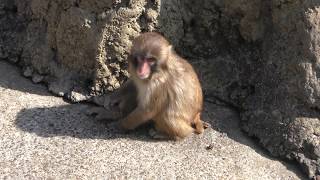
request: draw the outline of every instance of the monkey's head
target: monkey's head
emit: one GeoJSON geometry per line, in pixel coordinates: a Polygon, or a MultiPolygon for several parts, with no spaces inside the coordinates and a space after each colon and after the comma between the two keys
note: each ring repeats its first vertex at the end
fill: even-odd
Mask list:
{"type": "Polygon", "coordinates": [[[170,44],[163,36],[157,33],[153,32],[148,32],[142,34],[136,38],[134,40],[132,45],[131,52],[128,58],[129,67],[129,71],[131,75],[136,77],[142,80],[147,80],[151,79],[153,75],[167,68],[167,62],[169,58],[171,51],[172,46],[170,44]]]}

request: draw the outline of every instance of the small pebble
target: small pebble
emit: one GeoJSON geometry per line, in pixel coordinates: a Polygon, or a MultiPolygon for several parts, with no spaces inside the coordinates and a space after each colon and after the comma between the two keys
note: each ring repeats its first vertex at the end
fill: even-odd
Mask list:
{"type": "Polygon", "coordinates": [[[211,144],[207,146],[206,149],[207,150],[212,150],[213,148],[213,144],[211,144]]]}

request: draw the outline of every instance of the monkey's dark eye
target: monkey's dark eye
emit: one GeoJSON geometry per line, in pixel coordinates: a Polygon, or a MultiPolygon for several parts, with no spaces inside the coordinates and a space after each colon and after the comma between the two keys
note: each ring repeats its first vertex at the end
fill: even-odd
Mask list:
{"type": "Polygon", "coordinates": [[[147,58],[147,61],[151,68],[151,70],[154,74],[155,71],[156,73],[158,69],[157,60],[154,58],[147,58]]]}
{"type": "Polygon", "coordinates": [[[157,64],[156,63],[156,59],[154,58],[147,58],[147,62],[151,65],[157,64]]]}
{"type": "Polygon", "coordinates": [[[137,57],[133,57],[132,59],[132,63],[136,68],[138,65],[138,58],[137,57]]]}

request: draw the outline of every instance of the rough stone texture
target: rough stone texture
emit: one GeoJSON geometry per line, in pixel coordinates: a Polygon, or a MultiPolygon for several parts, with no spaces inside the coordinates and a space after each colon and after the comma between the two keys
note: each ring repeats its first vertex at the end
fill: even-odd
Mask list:
{"type": "Polygon", "coordinates": [[[320,124],[319,115],[319,89],[318,70],[320,56],[319,51],[320,26],[319,22],[320,16],[320,2],[314,1],[273,1],[269,5],[271,8],[270,14],[273,19],[266,19],[266,29],[265,38],[262,43],[261,54],[261,66],[256,68],[254,80],[250,83],[254,85],[254,92],[244,100],[242,106],[243,110],[242,117],[244,130],[259,138],[262,144],[273,154],[279,156],[284,156],[291,159],[295,159],[300,162],[305,172],[311,177],[320,173],[320,156],[319,152],[320,137],[317,133],[320,124]]]}
{"type": "Polygon", "coordinates": [[[207,129],[202,136],[194,135],[189,138],[179,142],[167,141],[154,141],[149,137],[147,126],[129,134],[123,134],[115,129],[113,123],[105,123],[96,121],[91,117],[86,116],[85,111],[91,106],[87,104],[70,104],[57,97],[51,96],[43,85],[35,84],[19,75],[18,69],[4,62],[0,62],[0,175],[0,179],[253,179],[270,180],[277,179],[292,180],[305,179],[295,166],[271,158],[244,134],[239,129],[239,116],[237,112],[223,106],[206,103],[204,115],[205,120],[212,124],[213,129],[207,129]]]}
{"type": "Polygon", "coordinates": [[[217,99],[238,108],[241,114],[242,128],[251,135],[257,137],[265,148],[274,155],[297,160],[310,178],[320,173],[319,145],[320,141],[319,131],[320,87],[318,82],[320,51],[320,2],[313,0],[271,0],[267,1],[259,0],[191,0],[187,1],[177,0],[53,0],[0,0],[0,58],[16,63],[24,67],[24,75],[33,79],[37,82],[44,82],[48,84],[49,90],[60,96],[64,96],[75,102],[89,100],[91,96],[113,90],[119,87],[128,76],[125,59],[132,39],[141,32],[156,30],[161,32],[173,43],[178,53],[187,58],[194,64],[203,84],[206,99],[217,99]]]}

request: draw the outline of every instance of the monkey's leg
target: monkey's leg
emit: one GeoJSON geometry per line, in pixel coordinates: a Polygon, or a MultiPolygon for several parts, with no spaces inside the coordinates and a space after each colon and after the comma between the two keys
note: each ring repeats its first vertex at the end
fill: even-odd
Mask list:
{"type": "Polygon", "coordinates": [[[191,134],[194,130],[186,121],[179,119],[168,119],[164,120],[160,120],[156,121],[156,127],[157,131],[167,134],[170,137],[176,140],[179,140],[184,138],[191,134]]]}
{"type": "Polygon", "coordinates": [[[124,84],[119,88],[119,89],[112,93],[107,104],[105,104],[105,107],[108,107],[111,111],[115,112],[119,112],[117,118],[123,118],[129,115],[129,113],[133,111],[137,106],[137,100],[136,102],[137,94],[136,89],[133,82],[130,80],[129,80],[124,84]]]}
{"type": "Polygon", "coordinates": [[[125,118],[120,122],[122,127],[123,128],[128,130],[132,130],[144,123],[148,121],[153,117],[153,113],[151,112],[145,112],[142,108],[138,107],[125,118]]]}
{"type": "Polygon", "coordinates": [[[189,123],[188,123],[184,120],[177,120],[176,122],[176,126],[173,127],[173,129],[175,136],[174,138],[177,140],[179,140],[186,137],[191,134],[194,130],[189,123]]]}

